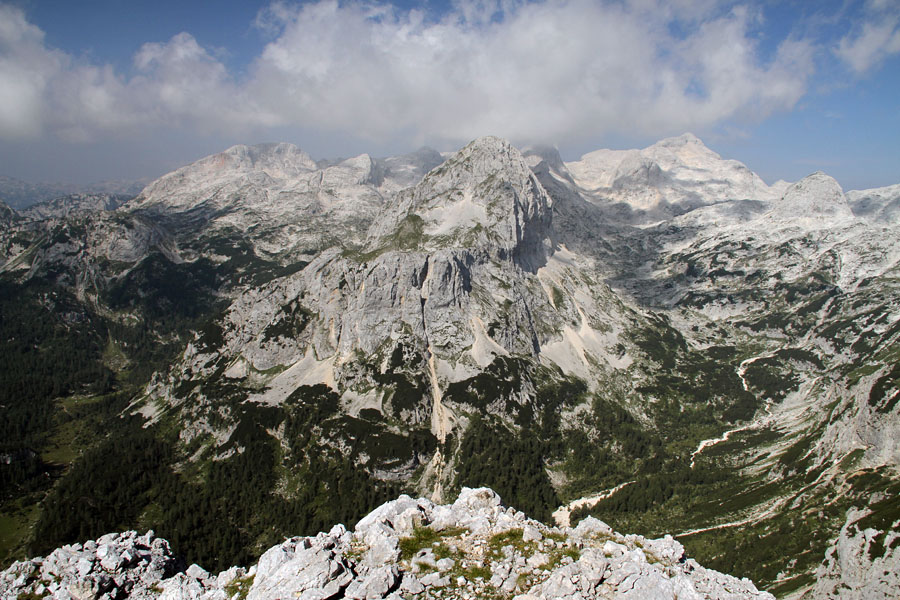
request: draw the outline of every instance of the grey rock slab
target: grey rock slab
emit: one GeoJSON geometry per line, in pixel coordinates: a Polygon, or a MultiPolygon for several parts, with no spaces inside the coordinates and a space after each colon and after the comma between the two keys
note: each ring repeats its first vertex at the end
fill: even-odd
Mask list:
{"type": "Polygon", "coordinates": [[[399,589],[402,592],[413,594],[419,594],[425,590],[425,586],[420,582],[418,578],[407,573],[403,574],[399,589]]]}
{"type": "Polygon", "coordinates": [[[374,600],[386,597],[389,592],[393,591],[400,581],[399,570],[395,565],[387,565],[372,570],[363,578],[353,583],[359,583],[359,586],[355,593],[351,592],[349,587],[346,593],[347,597],[356,600],[374,600]]]}
{"type": "Polygon", "coordinates": [[[208,572],[197,564],[191,564],[185,572],[186,575],[195,579],[202,580],[207,580],[210,576],[209,572],[208,572]]]}
{"type": "Polygon", "coordinates": [[[523,539],[525,542],[534,541],[539,541],[543,539],[543,534],[535,527],[530,525],[526,525],[523,529],[523,539]]]}

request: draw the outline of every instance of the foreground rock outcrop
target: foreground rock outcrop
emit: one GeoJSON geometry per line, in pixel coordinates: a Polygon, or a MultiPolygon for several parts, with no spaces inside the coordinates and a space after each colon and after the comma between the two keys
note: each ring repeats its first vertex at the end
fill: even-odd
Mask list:
{"type": "Polygon", "coordinates": [[[174,557],[167,542],[149,532],[142,536],[132,532],[105,535],[100,539],[57,549],[50,556],[16,563],[0,575],[0,590],[3,600],[44,597],[66,600],[159,598],[165,600],[269,600],[291,598],[303,600],[405,598],[511,598],[519,600],[609,598],[699,599],[706,598],[762,600],[773,596],[757,590],[753,583],[705,568],[685,556],[683,546],[669,536],[654,540],[617,533],[600,521],[589,517],[573,529],[551,528],[501,504],[498,496],[488,488],[464,489],[452,505],[437,505],[426,499],[413,499],[405,495],[381,506],[359,522],[352,533],[340,524],[317,536],[291,538],[265,552],[250,569],[235,567],[214,576],[197,565],[186,567],[174,557]]]}

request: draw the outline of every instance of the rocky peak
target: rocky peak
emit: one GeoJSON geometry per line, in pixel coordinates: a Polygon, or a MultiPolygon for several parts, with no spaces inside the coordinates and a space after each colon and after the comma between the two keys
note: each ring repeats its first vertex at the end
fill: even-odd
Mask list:
{"type": "Polygon", "coordinates": [[[547,168],[559,172],[565,171],[565,164],[561,157],[557,148],[552,146],[533,146],[523,151],[523,153],[529,166],[533,169],[542,162],[546,164],[547,168]]]}
{"type": "MultiPolygon", "coordinates": [[[[423,183],[429,183],[432,191],[445,193],[458,187],[473,192],[476,187],[496,178],[501,178],[524,197],[534,179],[522,154],[506,140],[492,136],[486,136],[472,141],[452,156],[442,165],[428,174],[423,183]]],[[[482,197],[481,202],[486,202],[491,199],[482,197]]],[[[435,196],[432,201],[440,199],[435,196]]],[[[424,198],[425,203],[430,199],[424,198]]]]}
{"type": "Polygon", "coordinates": [[[865,190],[847,192],[846,197],[855,215],[872,221],[879,224],[895,224],[900,223],[900,183],[895,185],[865,190]]]}
{"type": "Polygon", "coordinates": [[[686,132],[681,135],[663,139],[655,144],[657,146],[677,147],[691,145],[706,148],[705,144],[697,136],[690,132],[686,132]]]}
{"type": "Polygon", "coordinates": [[[345,160],[315,163],[307,154],[291,144],[282,143],[251,146],[235,146],[221,153],[207,157],[164,176],[145,188],[142,194],[124,206],[124,210],[147,211],[163,217],[176,235],[195,236],[200,228],[212,237],[227,237],[240,230],[261,255],[280,255],[290,260],[309,249],[330,246],[338,237],[348,244],[358,244],[363,240],[371,220],[384,203],[384,196],[393,192],[393,184],[384,186],[384,168],[367,153],[345,160]]]}
{"type": "Polygon", "coordinates": [[[333,189],[346,186],[367,185],[379,186],[383,179],[383,175],[375,160],[369,154],[362,154],[355,157],[343,160],[336,164],[325,168],[322,175],[322,188],[333,189]]]}
{"type": "Polygon", "coordinates": [[[410,228],[414,229],[417,237],[415,246],[425,250],[444,248],[462,248],[491,255],[501,259],[512,259],[528,270],[534,270],[545,260],[551,229],[551,199],[530,169],[521,153],[506,141],[496,137],[486,137],[475,140],[426,175],[422,182],[401,195],[388,215],[370,233],[370,247],[380,247],[388,239],[409,233],[410,228]]]}
{"type": "Polygon", "coordinates": [[[317,168],[315,162],[304,152],[292,144],[280,143],[251,146],[236,145],[223,152],[206,157],[161,177],[146,187],[137,198],[128,204],[129,208],[161,207],[170,210],[189,210],[211,202],[215,205],[232,202],[235,191],[248,187],[278,189],[299,179],[308,179],[317,168]]]}
{"type": "Polygon", "coordinates": [[[762,179],[738,161],[724,159],[708,148],[693,134],[684,135],[663,140],[642,150],[599,150],[582,156],[581,160],[565,164],[576,182],[596,204],[622,203],[637,211],[636,220],[650,221],[669,218],[700,207],[730,200],[773,200],[778,196],[762,179]]]}
{"type": "Polygon", "coordinates": [[[648,150],[656,150],[667,149],[673,152],[679,152],[687,154],[706,155],[711,157],[720,158],[718,154],[708,148],[701,139],[691,133],[688,132],[681,135],[664,139],[657,142],[648,148],[648,150]]]}
{"type": "Polygon", "coordinates": [[[771,218],[812,220],[853,218],[853,213],[840,185],[836,180],[823,172],[818,171],[789,186],[780,201],[775,203],[773,208],[767,216],[771,218]]]}
{"type": "Polygon", "coordinates": [[[561,207],[559,203],[565,203],[572,194],[577,194],[577,187],[570,172],[569,172],[556,147],[548,146],[533,146],[522,152],[530,168],[552,198],[554,204],[553,209],[554,215],[559,214],[561,207]]]}
{"type": "Polygon", "coordinates": [[[690,133],[686,133],[682,135],[664,139],[641,151],[641,155],[656,163],[663,169],[668,171],[688,169],[697,172],[707,171],[718,172],[725,170],[741,171],[752,174],[743,164],[737,161],[723,159],[720,155],[709,148],[697,137],[690,133]]]}
{"type": "Polygon", "coordinates": [[[253,145],[236,145],[219,154],[203,159],[194,165],[212,170],[257,171],[262,171],[276,178],[291,178],[316,169],[316,164],[308,154],[292,144],[282,142],[253,145]]]}
{"type": "Polygon", "coordinates": [[[626,189],[639,186],[658,187],[666,181],[666,176],[659,163],[649,156],[637,153],[631,153],[626,155],[617,167],[614,173],[611,186],[615,189],[626,189]]]}

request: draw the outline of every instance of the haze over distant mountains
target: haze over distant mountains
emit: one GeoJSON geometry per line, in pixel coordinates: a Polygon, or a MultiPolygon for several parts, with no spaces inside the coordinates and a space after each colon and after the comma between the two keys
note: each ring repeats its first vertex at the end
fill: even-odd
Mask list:
{"type": "Polygon", "coordinates": [[[136,194],[146,185],[147,181],[106,181],[82,185],[61,183],[30,183],[8,176],[0,175],[0,199],[12,208],[19,209],[25,209],[35,204],[73,194],[105,194],[127,196],[132,196],[136,194]]]}

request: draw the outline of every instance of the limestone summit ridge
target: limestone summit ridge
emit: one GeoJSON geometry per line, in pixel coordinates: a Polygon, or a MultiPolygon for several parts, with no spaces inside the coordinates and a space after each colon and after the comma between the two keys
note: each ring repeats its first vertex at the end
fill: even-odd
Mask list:
{"type": "Polygon", "coordinates": [[[509,598],[514,600],[616,598],[767,600],[773,596],[757,590],[752,582],[707,569],[684,555],[684,547],[670,536],[653,540],[634,535],[621,535],[596,518],[585,519],[573,529],[549,527],[501,504],[500,497],[489,488],[463,488],[455,503],[442,505],[404,495],[375,509],[349,532],[342,524],[312,537],[292,537],[266,551],[251,568],[232,567],[215,576],[196,564],[187,567],[174,556],[167,541],[149,532],[143,535],[130,531],[56,549],[47,557],[17,562],[0,574],[0,590],[3,600],[21,598],[23,594],[66,600],[113,600],[118,598],[180,600],[274,600],[280,598],[298,598],[302,600],[408,598],[509,598]]]}

